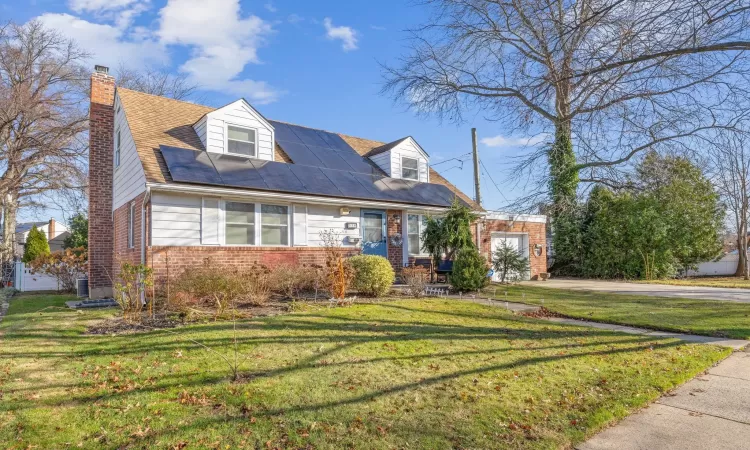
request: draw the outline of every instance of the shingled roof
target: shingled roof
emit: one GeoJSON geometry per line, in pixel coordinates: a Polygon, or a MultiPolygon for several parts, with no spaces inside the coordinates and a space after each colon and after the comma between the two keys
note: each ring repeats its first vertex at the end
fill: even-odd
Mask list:
{"type": "MultiPolygon", "coordinates": [[[[161,145],[197,150],[204,150],[203,145],[192,126],[206,114],[217,108],[167,98],[118,87],[117,91],[142,164],[147,182],[158,183],[168,183],[173,181],[159,149],[161,145]]],[[[360,155],[366,156],[374,150],[387,145],[386,143],[337,133],[343,139],[360,155]]],[[[467,196],[430,167],[430,182],[445,186],[463,200],[477,209],[481,209],[467,196]]],[[[292,163],[292,161],[277,144],[274,158],[278,162],[292,163]]]]}

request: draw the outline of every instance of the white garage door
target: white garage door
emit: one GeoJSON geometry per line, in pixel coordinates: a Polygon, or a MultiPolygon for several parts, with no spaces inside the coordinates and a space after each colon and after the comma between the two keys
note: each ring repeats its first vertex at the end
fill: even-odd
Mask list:
{"type": "MultiPolygon", "coordinates": [[[[496,234],[493,233],[491,240],[491,249],[493,256],[496,249],[504,242],[506,243],[516,250],[520,249],[523,253],[524,257],[529,258],[527,240],[528,239],[527,235],[523,234],[500,233],[496,234]]],[[[500,281],[500,274],[496,272],[493,275],[493,281],[500,281]]],[[[526,274],[527,279],[529,274],[526,274]]]]}

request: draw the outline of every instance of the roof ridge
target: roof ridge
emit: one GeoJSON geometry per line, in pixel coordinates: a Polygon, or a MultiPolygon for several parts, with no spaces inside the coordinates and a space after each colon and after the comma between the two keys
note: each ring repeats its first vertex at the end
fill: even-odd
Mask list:
{"type": "Polygon", "coordinates": [[[122,90],[142,95],[163,99],[171,102],[175,102],[198,107],[206,108],[214,110],[218,109],[218,108],[194,102],[183,100],[181,100],[161,95],[154,94],[119,86],[115,86],[117,90],[122,90]]]}

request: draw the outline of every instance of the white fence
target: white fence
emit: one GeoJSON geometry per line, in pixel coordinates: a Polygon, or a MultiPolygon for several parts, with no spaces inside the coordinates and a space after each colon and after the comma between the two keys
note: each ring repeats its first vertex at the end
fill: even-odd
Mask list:
{"type": "Polygon", "coordinates": [[[699,265],[697,270],[692,270],[688,271],[688,276],[725,276],[734,275],[737,269],[739,258],[739,254],[728,254],[718,261],[704,262],[699,265]]]}
{"type": "Polygon", "coordinates": [[[25,267],[24,262],[16,262],[14,287],[21,291],[56,291],[59,289],[57,279],[49,275],[37,273],[36,274],[32,274],[30,269],[25,267]]]}

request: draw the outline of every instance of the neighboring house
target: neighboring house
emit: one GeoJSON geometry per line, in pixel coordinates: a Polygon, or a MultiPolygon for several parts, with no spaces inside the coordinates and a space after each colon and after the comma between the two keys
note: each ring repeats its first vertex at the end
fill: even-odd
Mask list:
{"type": "Polygon", "coordinates": [[[89,282],[91,297],[109,296],[121,261],[149,264],[157,277],[174,276],[187,267],[209,260],[216,264],[323,264],[325,255],[319,232],[332,229],[339,234],[343,250],[350,254],[361,253],[383,255],[396,269],[421,256],[419,241],[425,215],[444,213],[456,197],[484,215],[474,227],[478,245],[486,256],[505,238],[531,258],[533,276],[546,269],[544,216],[516,216],[486,212],[430,167],[430,155],[411,136],[385,143],[269,120],[242,98],[219,109],[118,88],[107,69],[98,65],[91,78],[89,189],[89,282]]]}
{"type": "Polygon", "coordinates": [[[66,226],[57,222],[52,218],[47,222],[29,222],[17,224],[15,232],[15,254],[19,257],[23,255],[26,241],[29,232],[34,225],[40,230],[44,232],[47,237],[52,252],[63,250],[64,241],[70,234],[66,226]]]}

